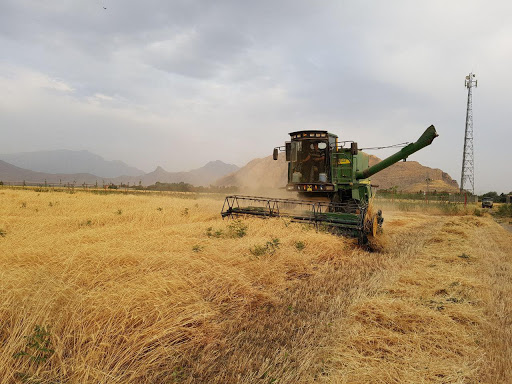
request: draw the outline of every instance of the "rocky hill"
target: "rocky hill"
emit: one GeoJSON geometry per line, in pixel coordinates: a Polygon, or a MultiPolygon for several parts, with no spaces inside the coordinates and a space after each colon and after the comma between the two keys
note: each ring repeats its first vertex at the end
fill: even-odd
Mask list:
{"type": "MultiPolygon", "coordinates": [[[[426,178],[431,179],[430,188],[432,190],[451,192],[456,192],[459,190],[457,182],[452,179],[448,174],[439,169],[435,169],[424,166],[415,161],[406,161],[397,163],[385,170],[375,175],[371,178],[372,184],[378,185],[382,189],[392,188],[396,186],[398,190],[406,192],[416,192],[426,189],[426,178]]],[[[225,186],[237,186],[243,189],[254,190],[261,190],[276,189],[284,187],[287,181],[287,164],[283,156],[279,156],[279,160],[275,161],[270,157],[255,159],[237,171],[222,178],[216,181],[214,185],[225,186]]],[[[370,166],[375,164],[381,160],[374,156],[370,156],[370,166]]]]}
{"type": "MultiPolygon", "coordinates": [[[[397,186],[397,189],[407,192],[417,192],[421,190],[426,190],[426,180],[428,177],[431,181],[429,186],[430,190],[444,191],[454,193],[459,191],[458,183],[454,180],[445,172],[439,169],[436,169],[425,166],[416,161],[401,161],[386,169],[378,173],[371,178],[372,184],[376,184],[382,189],[388,189],[397,186]]],[[[378,157],[370,155],[370,166],[372,166],[380,161],[378,157]]]]}

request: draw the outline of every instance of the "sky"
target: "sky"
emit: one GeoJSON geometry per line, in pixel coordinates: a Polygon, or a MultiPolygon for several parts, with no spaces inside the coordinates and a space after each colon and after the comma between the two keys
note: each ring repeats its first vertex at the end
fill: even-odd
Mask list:
{"type": "MultiPolygon", "coordinates": [[[[429,167],[442,169],[460,183],[467,99],[464,77],[475,72],[479,87],[473,89],[475,192],[512,192],[510,108],[512,100],[508,70],[512,69],[512,1],[339,1],[151,0],[142,1],[122,0],[1,0],[0,9],[0,154],[55,149],[88,150],[110,160],[120,160],[148,172],[160,166],[169,171],[191,170],[216,159],[242,166],[254,158],[269,156],[275,146],[284,145],[289,132],[305,129],[327,130],[337,134],[341,140],[356,140],[361,148],[415,141],[429,125],[434,124],[440,135],[431,146],[409,157],[429,167]]],[[[369,152],[382,158],[394,153],[389,150],[369,152]]]]}

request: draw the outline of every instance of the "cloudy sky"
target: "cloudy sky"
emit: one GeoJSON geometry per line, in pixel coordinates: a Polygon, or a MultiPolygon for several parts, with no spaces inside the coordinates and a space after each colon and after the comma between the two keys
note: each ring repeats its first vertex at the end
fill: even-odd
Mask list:
{"type": "MultiPolygon", "coordinates": [[[[0,153],[54,149],[85,149],[111,160],[121,160],[149,172],[159,165],[170,171],[194,169],[216,159],[241,166],[253,158],[270,155],[273,147],[288,139],[288,132],[303,129],[326,129],[338,134],[342,140],[357,140],[361,148],[415,141],[430,124],[434,124],[440,135],[430,147],[410,157],[430,167],[441,168],[460,183],[467,92],[463,78],[472,70],[480,81],[473,95],[476,191],[510,192],[512,187],[510,108],[512,104],[511,80],[512,58],[512,2],[508,1],[302,1],[114,0],[1,0],[0,11],[0,153]]],[[[382,158],[392,153],[377,150],[374,154],[382,158]]]]}

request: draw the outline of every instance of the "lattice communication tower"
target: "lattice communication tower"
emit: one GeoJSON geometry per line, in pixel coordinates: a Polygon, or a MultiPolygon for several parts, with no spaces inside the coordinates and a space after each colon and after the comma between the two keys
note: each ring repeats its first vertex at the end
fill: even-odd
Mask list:
{"type": "Polygon", "coordinates": [[[463,193],[466,191],[474,195],[474,162],[473,139],[473,124],[472,101],[472,88],[477,86],[476,74],[470,73],[465,78],[465,86],[468,90],[467,108],[466,115],[465,133],[464,146],[461,177],[460,192],[463,193]]]}

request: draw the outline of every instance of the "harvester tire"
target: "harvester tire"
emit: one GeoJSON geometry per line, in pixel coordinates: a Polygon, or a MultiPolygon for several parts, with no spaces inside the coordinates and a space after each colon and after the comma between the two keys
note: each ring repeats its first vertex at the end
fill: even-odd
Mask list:
{"type": "Polygon", "coordinates": [[[371,228],[371,234],[374,238],[375,237],[377,236],[378,226],[378,220],[376,215],[374,216],[373,216],[371,228]]]}

